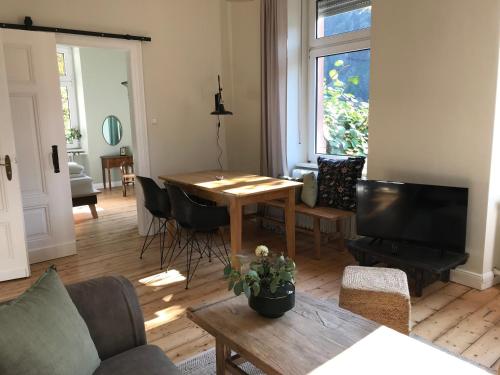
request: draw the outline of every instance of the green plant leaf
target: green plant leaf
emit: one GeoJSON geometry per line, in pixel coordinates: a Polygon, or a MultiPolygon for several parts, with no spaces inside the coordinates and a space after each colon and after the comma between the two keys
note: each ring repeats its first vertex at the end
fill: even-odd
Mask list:
{"type": "Polygon", "coordinates": [[[256,281],[259,281],[260,279],[259,275],[258,275],[257,271],[250,269],[248,272],[248,277],[256,281]]]}
{"type": "Polygon", "coordinates": [[[243,282],[243,289],[246,296],[248,299],[251,295],[251,289],[249,285],[247,284],[249,283],[243,282]]]}
{"type": "Polygon", "coordinates": [[[283,271],[280,272],[280,279],[284,280],[285,281],[291,281],[292,277],[291,273],[283,270],[283,271]]]}
{"type": "Polygon", "coordinates": [[[252,286],[253,294],[254,296],[258,296],[260,293],[260,284],[258,283],[254,283],[252,286]]]}
{"type": "Polygon", "coordinates": [[[232,290],[234,288],[235,282],[234,280],[230,280],[228,284],[228,291],[232,290]]]}
{"type": "Polygon", "coordinates": [[[271,281],[270,288],[271,293],[275,293],[278,287],[279,279],[276,278],[271,281]]]}
{"type": "Polygon", "coordinates": [[[240,280],[240,281],[235,284],[234,287],[234,292],[236,296],[239,296],[243,291],[243,281],[240,280]]]}
{"type": "Polygon", "coordinates": [[[349,82],[355,85],[358,85],[360,81],[360,77],[358,76],[353,76],[348,78],[348,82],[349,82]]]}
{"type": "Polygon", "coordinates": [[[231,275],[232,269],[232,268],[231,264],[229,264],[224,267],[224,277],[227,278],[231,275]]]}

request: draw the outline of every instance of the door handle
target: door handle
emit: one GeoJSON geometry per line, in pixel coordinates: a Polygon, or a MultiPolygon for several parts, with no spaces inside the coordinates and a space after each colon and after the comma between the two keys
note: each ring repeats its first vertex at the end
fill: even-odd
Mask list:
{"type": "Polygon", "coordinates": [[[58,146],[56,145],[52,145],[52,160],[54,169],[54,173],[60,173],[59,159],[58,152],[58,146]]]}
{"type": "Polygon", "coordinates": [[[5,157],[3,163],[0,163],[0,166],[4,166],[6,171],[6,175],[8,180],[12,180],[12,168],[11,161],[9,155],[5,155],[5,157]]]}

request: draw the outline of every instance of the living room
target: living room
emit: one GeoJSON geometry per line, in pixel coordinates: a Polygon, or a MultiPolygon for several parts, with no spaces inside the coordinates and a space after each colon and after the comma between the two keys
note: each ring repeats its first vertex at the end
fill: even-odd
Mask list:
{"type": "MultiPolygon", "coordinates": [[[[9,224],[2,239],[0,302],[0,325],[6,334],[0,340],[0,373],[12,374],[119,373],[333,373],[402,373],[443,372],[496,373],[500,365],[500,316],[499,167],[498,143],[500,4],[495,0],[483,0],[478,4],[463,0],[214,0],[124,1],[0,0],[0,40],[6,53],[30,44],[28,57],[38,56],[34,35],[77,46],[117,45],[130,51],[129,81],[136,189],[118,204],[121,186],[99,196],[100,218],[75,224],[70,255],[55,252],[51,260],[39,263],[26,248],[24,230],[29,233],[25,195],[21,201],[15,152],[5,135],[0,144],[12,162],[11,182],[6,168],[0,166],[0,192],[10,207],[0,218],[9,224]],[[406,269],[392,258],[368,267],[350,245],[366,232],[359,209],[340,205],[331,207],[320,199],[321,181],[318,156],[333,164],[363,157],[353,179],[396,182],[402,186],[450,187],[466,191],[459,205],[446,194],[461,219],[446,225],[459,241],[463,261],[423,276],[420,296],[414,262],[406,269]],[[268,262],[268,252],[276,254],[280,287],[293,279],[295,306],[279,318],[260,317],[242,294],[257,296],[263,292],[253,273],[241,278],[253,259],[253,271],[264,272],[258,264],[268,262]],[[171,215],[150,212],[140,177],[150,177],[171,205],[171,215]],[[339,134],[337,121],[348,113],[357,121],[356,132],[339,134]],[[313,204],[295,203],[294,192],[303,186],[302,193],[312,186],[313,204]],[[189,207],[202,207],[189,224],[181,218],[181,200],[189,207]],[[22,272],[8,278],[19,252],[22,272]],[[33,296],[44,282],[59,290],[33,296]],[[53,317],[41,305],[59,304],[64,304],[53,317]],[[203,226],[203,237],[192,234],[194,224],[203,226]],[[304,177],[303,181],[276,179],[281,176],[304,177]],[[71,320],[75,335],[63,334],[71,320]],[[400,318],[405,329],[391,324],[400,318]],[[336,23],[348,14],[349,23],[336,23]],[[357,311],[353,301],[366,305],[357,311]],[[132,319],[119,314],[131,310],[132,319]]],[[[16,108],[8,100],[24,94],[28,87],[2,74],[1,113],[12,112],[16,122],[16,108]]],[[[393,246],[389,255],[397,255],[401,244],[415,246],[416,239],[373,237],[393,246]]],[[[2,61],[1,70],[23,67],[20,52],[2,61]]],[[[39,159],[52,168],[51,141],[39,159]]],[[[43,224],[55,233],[58,227],[47,218],[43,224]]],[[[4,134],[12,134],[12,128],[2,124],[4,134]]],[[[68,178],[62,162],[60,178],[68,178]]],[[[60,201],[71,199],[60,193],[60,201]]]]}

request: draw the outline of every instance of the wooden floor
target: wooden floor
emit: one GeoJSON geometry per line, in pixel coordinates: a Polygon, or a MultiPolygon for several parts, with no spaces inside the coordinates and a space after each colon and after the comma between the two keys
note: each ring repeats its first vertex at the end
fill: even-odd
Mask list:
{"type": "MultiPolygon", "coordinates": [[[[139,250],[143,240],[137,233],[135,199],[133,195],[126,198],[121,197],[121,190],[115,189],[112,193],[106,192],[100,195],[98,207],[99,219],[93,220],[87,208],[77,209],[75,215],[78,255],[32,265],[32,278],[0,283],[0,300],[10,299],[23,292],[51,264],[55,264],[64,282],[70,283],[110,274],[121,274],[132,280],[137,290],[145,317],[148,341],[160,346],[175,363],[215,346],[212,337],[187,319],[184,312],[188,306],[211,302],[230,295],[222,276],[223,266],[215,261],[210,263],[204,258],[188,290],[184,290],[185,259],[179,259],[169,273],[160,270],[158,244],[154,243],[146,253],[143,260],[139,259],[139,250]]],[[[446,349],[462,355],[487,367],[498,368],[500,364],[500,286],[483,291],[477,291],[458,284],[437,282],[424,290],[424,297],[412,299],[413,333],[431,341],[446,349]]],[[[297,288],[320,298],[329,299],[338,297],[341,274],[344,267],[354,262],[348,252],[335,249],[335,244],[324,245],[322,261],[313,259],[313,245],[311,237],[297,233],[297,288]]],[[[280,236],[260,229],[250,223],[245,226],[244,245],[245,249],[252,249],[258,244],[265,244],[277,252],[284,250],[284,239],[280,236]]]]}

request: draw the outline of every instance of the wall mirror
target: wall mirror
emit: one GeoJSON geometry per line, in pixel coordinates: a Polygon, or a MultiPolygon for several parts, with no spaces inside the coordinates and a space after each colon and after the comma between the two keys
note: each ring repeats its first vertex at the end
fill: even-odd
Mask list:
{"type": "Polygon", "coordinates": [[[121,123],[119,119],[114,115],[110,115],[105,118],[102,126],[102,130],[103,136],[106,142],[110,145],[116,145],[121,142],[123,132],[121,123]]]}

